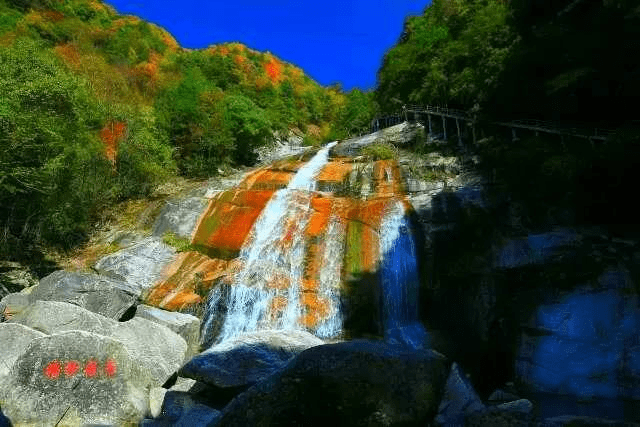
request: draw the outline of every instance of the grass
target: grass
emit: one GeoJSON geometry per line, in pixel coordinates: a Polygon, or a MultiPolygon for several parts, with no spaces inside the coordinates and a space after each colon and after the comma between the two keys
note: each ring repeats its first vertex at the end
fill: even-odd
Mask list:
{"type": "Polygon", "coordinates": [[[396,159],[398,156],[395,148],[392,144],[386,143],[376,143],[365,146],[362,150],[362,154],[372,160],[387,160],[396,159]]]}
{"type": "Polygon", "coordinates": [[[176,235],[172,232],[166,232],[163,236],[163,242],[168,245],[174,248],[179,252],[198,251],[197,247],[191,244],[189,239],[183,238],[176,235]]]}

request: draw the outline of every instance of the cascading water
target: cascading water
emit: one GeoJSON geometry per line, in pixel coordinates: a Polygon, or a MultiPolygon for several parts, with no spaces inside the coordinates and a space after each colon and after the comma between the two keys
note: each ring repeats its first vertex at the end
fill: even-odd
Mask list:
{"type": "MultiPolygon", "coordinates": [[[[332,142],[322,149],[307,163],[301,167],[285,189],[278,190],[267,204],[253,226],[251,231],[240,252],[239,260],[243,268],[236,276],[229,290],[226,303],[226,313],[220,334],[215,339],[216,344],[243,333],[263,329],[298,329],[301,312],[299,294],[303,272],[305,249],[304,232],[311,213],[310,205],[311,193],[316,187],[315,178],[322,168],[327,163],[330,149],[337,142],[332,142]]],[[[210,294],[204,318],[203,340],[205,344],[212,342],[211,331],[212,321],[217,315],[216,310],[223,297],[220,287],[216,287],[210,294]]],[[[327,324],[321,332],[328,332],[334,327],[327,324]]]]}
{"type": "Polygon", "coordinates": [[[315,334],[321,338],[329,338],[337,336],[341,332],[342,326],[342,317],[339,309],[340,305],[340,295],[339,290],[344,249],[344,237],[346,233],[345,227],[337,217],[331,217],[325,238],[324,253],[323,260],[320,272],[320,296],[326,300],[331,302],[330,307],[331,311],[327,320],[316,329],[315,334]]]}
{"type": "Polygon", "coordinates": [[[383,317],[385,333],[385,340],[399,344],[407,345],[413,348],[419,348],[427,346],[428,334],[419,320],[418,310],[419,278],[416,253],[416,246],[413,234],[409,226],[402,202],[397,201],[383,220],[381,227],[380,245],[381,257],[380,273],[383,293],[383,317]]]}

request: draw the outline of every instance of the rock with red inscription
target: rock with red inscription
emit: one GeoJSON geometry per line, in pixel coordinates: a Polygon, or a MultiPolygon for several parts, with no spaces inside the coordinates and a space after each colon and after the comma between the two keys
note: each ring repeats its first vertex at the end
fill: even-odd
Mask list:
{"type": "Polygon", "coordinates": [[[146,367],[157,385],[162,385],[173,375],[184,362],[187,349],[187,345],[184,339],[168,328],[143,318],[134,318],[125,322],[120,322],[110,319],[69,303],[49,301],[37,301],[20,313],[15,315],[10,322],[24,325],[47,334],[61,333],[65,331],[78,330],[95,333],[115,339],[123,343],[130,354],[139,364],[146,367]]]}
{"type": "Polygon", "coordinates": [[[154,382],[152,375],[127,350],[124,344],[112,338],[84,331],[71,331],[63,333],[34,338],[13,365],[9,377],[0,387],[0,407],[14,426],[51,426],[56,425],[75,426],[91,424],[123,425],[140,422],[148,411],[149,388],[154,382]]]}
{"type": "Polygon", "coordinates": [[[448,364],[443,356],[433,351],[410,351],[380,342],[360,340],[312,347],[302,352],[287,364],[282,371],[273,375],[239,395],[224,408],[221,419],[213,426],[262,426],[285,425],[324,426],[341,425],[428,425],[435,415],[444,388],[448,364]]]}
{"type": "Polygon", "coordinates": [[[67,302],[107,317],[118,320],[137,303],[137,297],[132,293],[124,282],[96,274],[86,273],[70,272],[59,270],[43,278],[29,295],[30,302],[38,300],[67,302]]]}
{"type": "Polygon", "coordinates": [[[5,377],[9,374],[11,367],[15,361],[23,352],[33,339],[45,336],[45,334],[20,324],[6,323],[1,323],[0,326],[0,352],[0,382],[4,381],[5,377]]]}

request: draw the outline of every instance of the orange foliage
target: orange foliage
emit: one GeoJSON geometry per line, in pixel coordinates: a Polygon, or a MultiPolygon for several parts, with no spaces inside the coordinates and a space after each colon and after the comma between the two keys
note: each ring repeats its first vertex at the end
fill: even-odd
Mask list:
{"type": "Polygon", "coordinates": [[[120,141],[124,137],[126,130],[126,123],[122,122],[109,122],[100,132],[100,138],[105,146],[105,154],[108,160],[114,165],[116,160],[117,148],[120,141]]]}
{"type": "Polygon", "coordinates": [[[162,40],[169,50],[169,51],[173,51],[177,50],[179,46],[177,42],[169,33],[165,32],[164,32],[162,36],[162,40]]]}
{"type": "Polygon", "coordinates": [[[156,80],[158,76],[158,72],[159,64],[161,60],[161,56],[155,52],[151,52],[148,62],[138,65],[142,74],[148,78],[152,80],[156,80]]]}
{"type": "Polygon", "coordinates": [[[76,70],[81,64],[81,59],[77,49],[74,45],[70,43],[59,45],[54,48],[54,52],[66,63],[76,70]]]}
{"type": "Polygon", "coordinates": [[[264,65],[265,70],[267,74],[273,83],[279,83],[283,78],[282,74],[283,68],[283,64],[275,58],[271,57],[269,61],[264,65]]]}
{"type": "Polygon", "coordinates": [[[240,55],[236,54],[233,58],[235,64],[239,66],[241,66],[246,60],[246,58],[240,55]]]}
{"type": "Polygon", "coordinates": [[[57,22],[63,19],[64,19],[64,15],[61,12],[48,10],[50,11],[45,11],[41,13],[43,14],[45,19],[52,22],[57,22]]]}
{"type": "Polygon", "coordinates": [[[229,54],[230,50],[225,46],[219,46],[216,50],[216,52],[223,56],[227,56],[229,54]]]}

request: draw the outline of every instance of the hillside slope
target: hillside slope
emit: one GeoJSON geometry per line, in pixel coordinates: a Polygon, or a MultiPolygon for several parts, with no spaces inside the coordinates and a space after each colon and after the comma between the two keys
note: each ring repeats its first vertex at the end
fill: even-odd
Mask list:
{"type": "Polygon", "coordinates": [[[286,138],[291,130],[305,137],[305,142],[314,144],[351,133],[348,116],[361,112],[351,106],[365,95],[358,91],[345,95],[338,87],[322,88],[299,68],[268,53],[257,52],[239,43],[227,43],[200,50],[183,49],[167,31],[133,16],[123,16],[99,0],[0,0],[0,257],[18,258],[28,243],[72,247],[86,238],[91,223],[112,203],[149,194],[154,186],[177,174],[187,177],[207,177],[231,165],[250,164],[255,161],[254,148],[270,143],[275,137],[286,138]]]}

